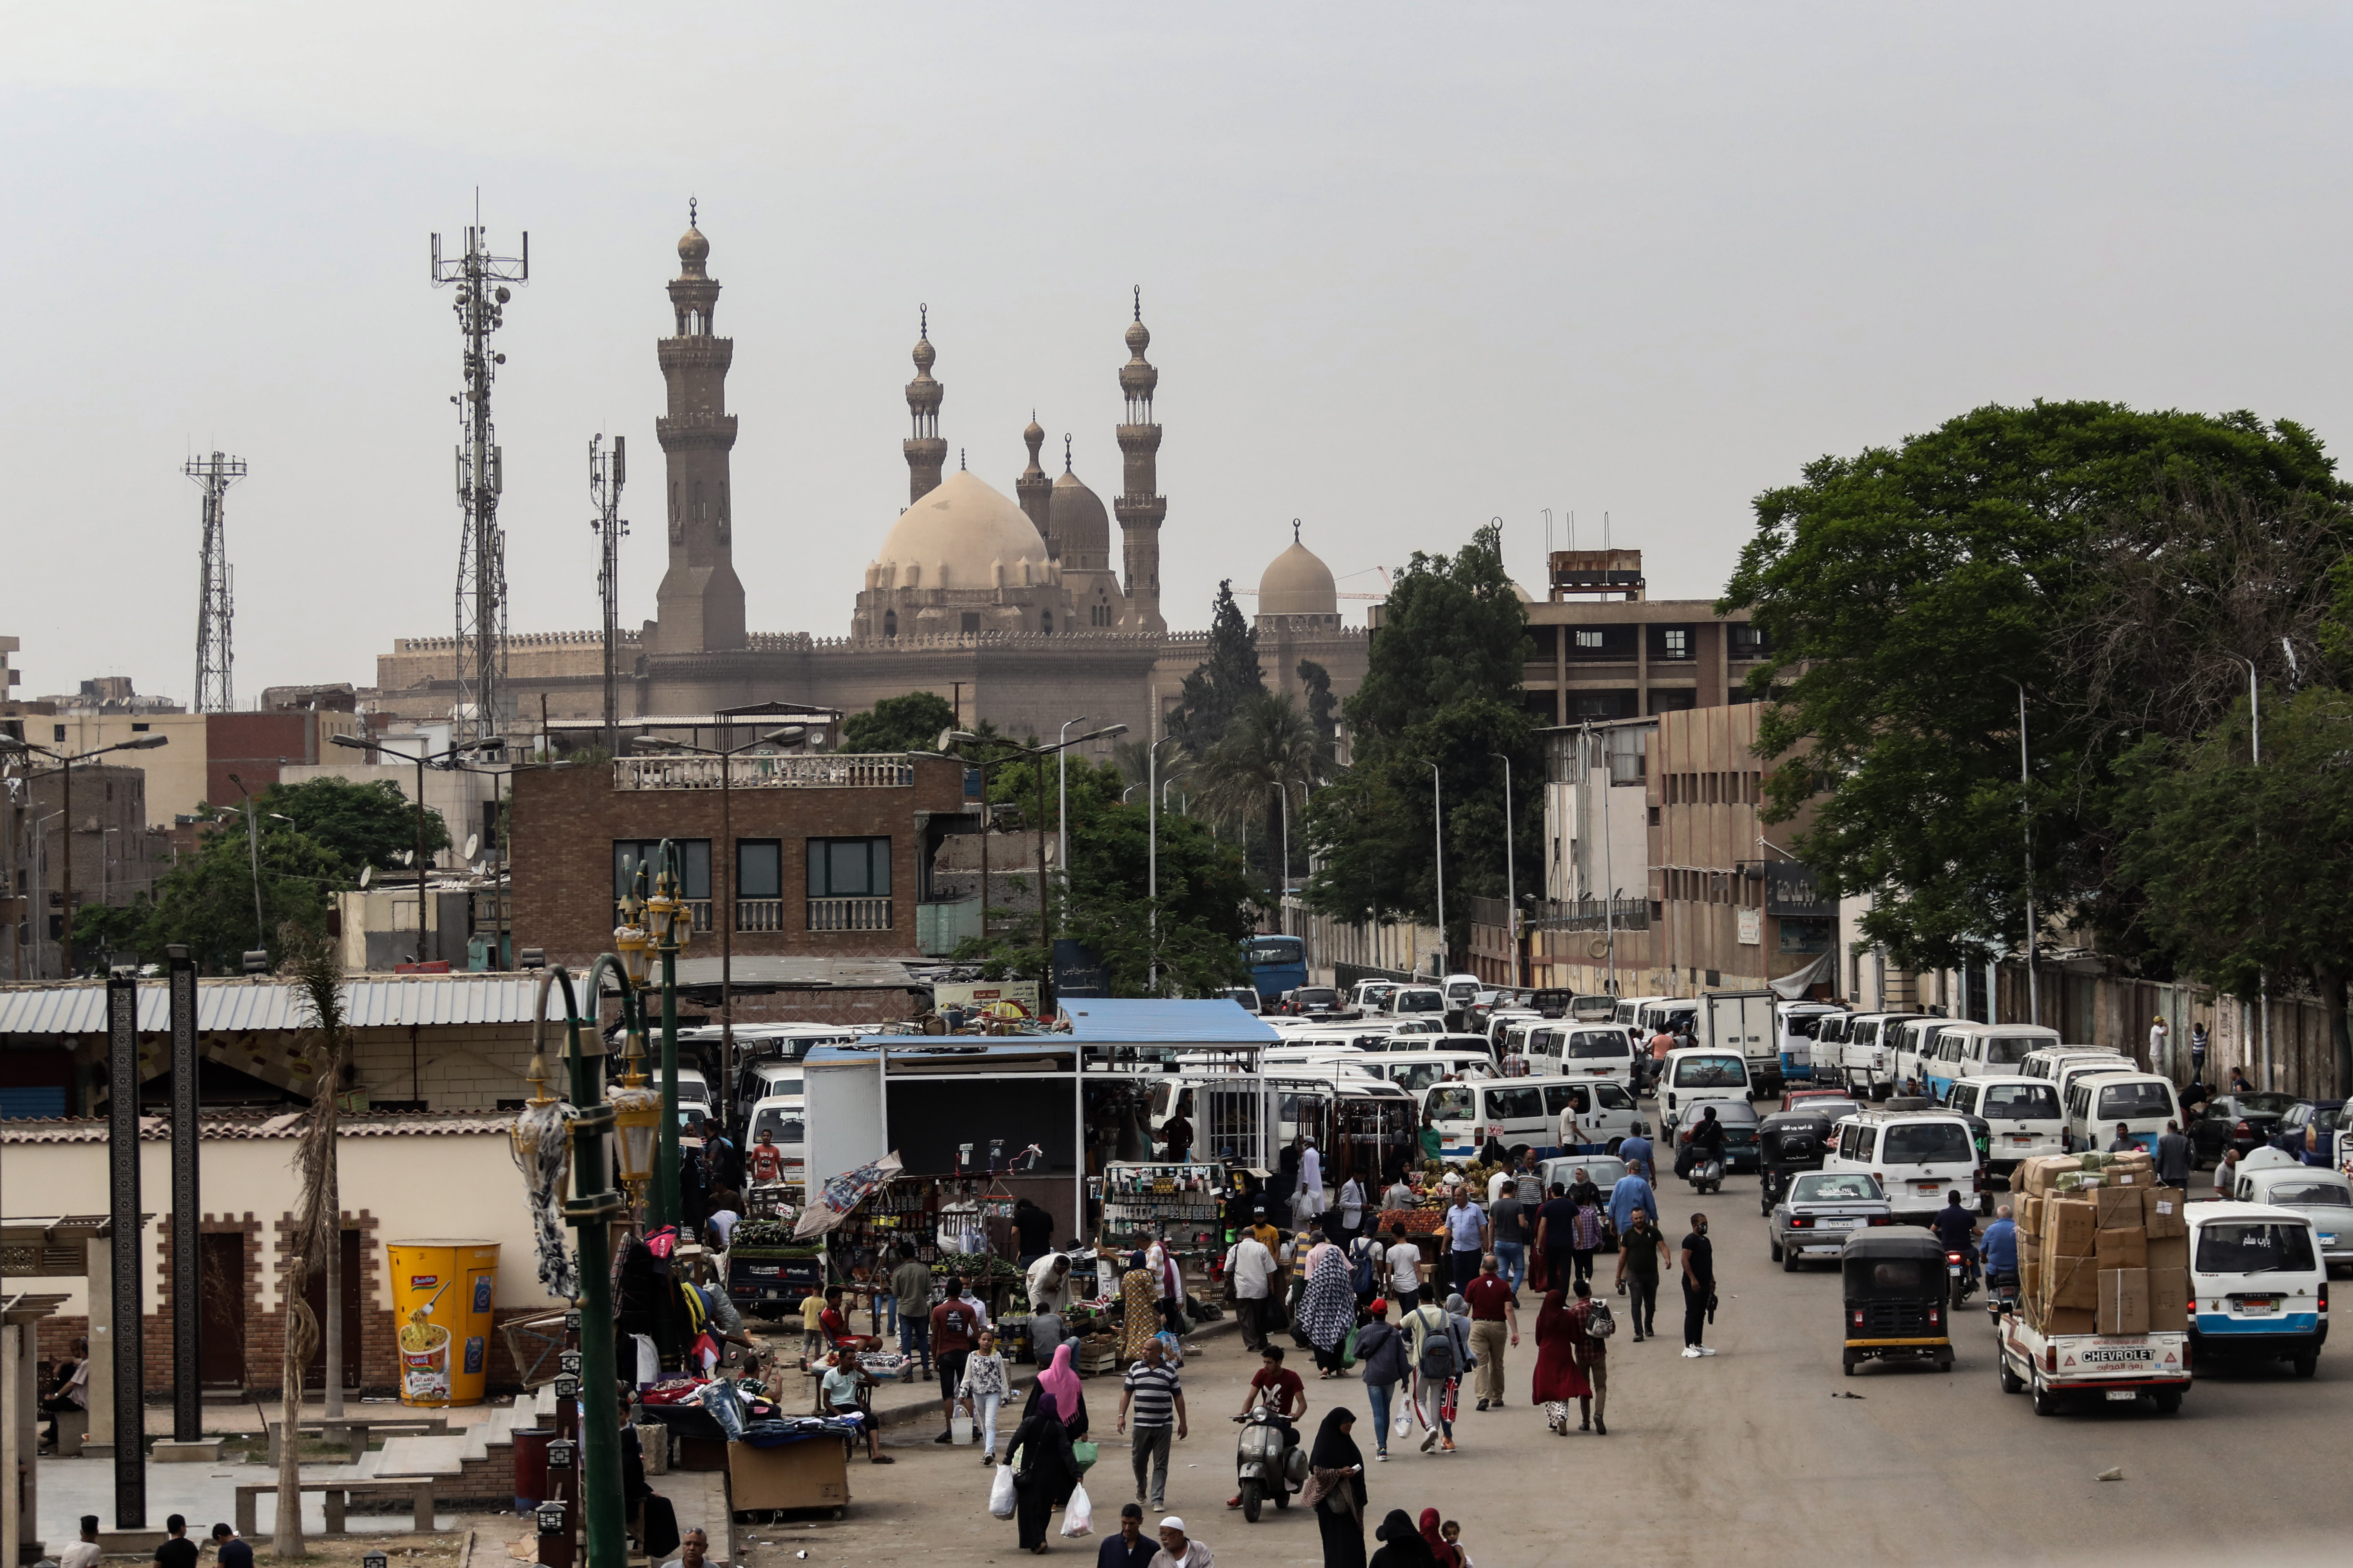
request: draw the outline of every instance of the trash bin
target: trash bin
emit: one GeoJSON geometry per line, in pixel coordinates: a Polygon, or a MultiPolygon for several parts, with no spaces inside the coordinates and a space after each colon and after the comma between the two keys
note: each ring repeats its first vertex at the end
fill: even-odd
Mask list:
{"type": "Polygon", "coordinates": [[[429,1238],[388,1242],[400,1371],[399,1397],[404,1405],[428,1406],[480,1404],[484,1397],[500,1247],[498,1243],[468,1239],[429,1238]]]}
{"type": "Polygon", "coordinates": [[[550,1494],[547,1458],[549,1444],[556,1436],[554,1428],[521,1428],[512,1430],[513,1510],[518,1515],[531,1514],[550,1494]]]}

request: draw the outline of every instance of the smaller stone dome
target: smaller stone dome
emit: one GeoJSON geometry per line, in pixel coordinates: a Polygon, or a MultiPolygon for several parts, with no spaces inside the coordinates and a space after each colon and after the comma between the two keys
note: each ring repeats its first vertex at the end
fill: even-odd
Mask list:
{"type": "Polygon", "coordinates": [[[689,276],[702,276],[710,250],[709,241],[696,227],[691,226],[679,240],[677,247],[684,273],[689,276]]]}
{"type": "Polygon", "coordinates": [[[1110,516],[1101,498],[1068,469],[1053,482],[1049,503],[1049,525],[1065,570],[1109,570],[1110,516]]]}
{"type": "Polygon", "coordinates": [[[913,360],[919,372],[928,374],[936,361],[936,350],[928,342],[927,336],[919,340],[913,352],[913,360]]]}
{"type": "Polygon", "coordinates": [[[1046,433],[1036,418],[1035,411],[1033,409],[1033,417],[1023,432],[1023,438],[1032,450],[1034,462],[1035,453],[1045,438],[1046,433]]]}
{"type": "Polygon", "coordinates": [[[1139,320],[1134,321],[1125,333],[1125,342],[1133,353],[1141,355],[1148,347],[1151,338],[1148,329],[1139,320]]]}
{"type": "Polygon", "coordinates": [[[1335,577],[1320,559],[1297,541],[1267,567],[1260,585],[1258,610],[1259,616],[1338,616],[1335,577]]]}

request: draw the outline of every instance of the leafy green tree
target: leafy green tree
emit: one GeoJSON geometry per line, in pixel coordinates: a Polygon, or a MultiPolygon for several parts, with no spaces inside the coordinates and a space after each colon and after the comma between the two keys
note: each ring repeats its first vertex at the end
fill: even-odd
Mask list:
{"type": "Polygon", "coordinates": [[[2147,892],[2144,919],[2154,935],[2195,978],[2249,1001],[2256,999],[2267,982],[2274,996],[2300,983],[2325,1005],[2334,1047],[2337,1093],[2353,1082],[2353,1041],[2348,1035],[2347,984],[2353,969],[2353,698],[2338,690],[2308,690],[2286,699],[2268,692],[2262,717],[2262,762],[2253,762],[2245,705],[2206,736],[2186,745],[2153,737],[2135,751],[2124,769],[2140,819],[2128,837],[2123,864],[2147,892]]]}
{"type": "Polygon", "coordinates": [[[1366,678],[1359,690],[1346,700],[1345,710],[1361,753],[1366,741],[1401,734],[1451,703],[1511,697],[1521,689],[1525,665],[1533,652],[1525,609],[1504,570],[1497,531],[1485,526],[1453,557],[1416,552],[1396,577],[1369,645],[1366,678]]]}
{"type": "Polygon", "coordinates": [[[1333,692],[1328,670],[1316,661],[1303,659],[1296,666],[1295,672],[1303,686],[1306,713],[1316,736],[1318,751],[1327,769],[1335,763],[1337,756],[1337,718],[1338,701],[1333,692]]]}
{"type": "MultiPolygon", "coordinates": [[[[354,879],[364,866],[386,870],[413,858],[417,840],[417,813],[399,785],[387,779],[358,784],[330,775],[293,784],[272,784],[258,803],[261,813],[279,813],[291,818],[295,828],[332,856],[344,874],[354,879]]],[[[428,806],[424,815],[424,845],[428,858],[449,847],[451,839],[440,814],[428,806]]],[[[222,823],[241,826],[233,812],[223,816],[222,823]]]]}
{"type": "Polygon", "coordinates": [[[2118,759],[2152,733],[2183,739],[2211,721],[2228,698],[2235,652],[2281,667],[2280,636],[2312,643],[2316,595],[2304,586],[2282,595],[2275,572],[2308,581],[2345,552],[2347,490],[2308,431],[2242,413],[2212,416],[2084,402],[1978,408],[1898,447],[1818,459],[1797,483],[1757,498],[1757,527],[1718,609],[1748,612],[1770,650],[1753,689],[1775,701],[1761,723],[1769,820],[1785,820],[1821,791],[1813,826],[1793,846],[1833,891],[1877,894],[1862,931],[1907,966],[1949,966],[2023,929],[2021,813],[2032,827],[2037,904],[2090,924],[2120,951],[2146,951],[2137,892],[2116,860],[2128,824],[2118,815],[2118,759]],[[2030,782],[2019,784],[2021,689],[2026,704],[2030,782]]]}
{"type": "MultiPolygon", "coordinates": [[[[1330,769],[1312,725],[1294,700],[1284,694],[1261,693],[1240,705],[1221,739],[1198,756],[1189,779],[1197,796],[1196,810],[1213,822],[1236,828],[1254,822],[1263,828],[1270,868],[1282,856],[1287,800],[1303,807],[1308,794],[1324,782],[1330,769]]],[[[1295,838],[1294,858],[1306,844],[1303,821],[1295,838]]],[[[1276,888],[1288,887],[1292,868],[1283,867],[1277,879],[1276,888]]]]}
{"type": "Polygon", "coordinates": [[[881,700],[869,711],[849,716],[843,724],[843,748],[853,752],[930,752],[935,749],[941,733],[956,726],[955,707],[930,690],[921,690],[881,700]]]}
{"type": "Polygon", "coordinates": [[[1221,581],[1213,609],[1206,658],[1183,680],[1179,707],[1167,717],[1167,731],[1198,756],[1222,738],[1234,716],[1246,701],[1266,690],[1258,658],[1255,630],[1240,613],[1229,580],[1221,581]]]}
{"type": "Polygon", "coordinates": [[[330,890],[351,885],[343,861],[317,839],[277,823],[259,837],[263,929],[256,931],[253,868],[242,816],[221,816],[193,854],[174,866],[158,882],[153,899],[142,895],[129,906],[80,910],[77,939],[89,952],[133,951],[145,962],[163,962],[168,944],[185,944],[204,973],[234,973],[241,969],[242,955],[265,932],[273,964],[280,954],[285,928],[325,932],[330,890]]]}

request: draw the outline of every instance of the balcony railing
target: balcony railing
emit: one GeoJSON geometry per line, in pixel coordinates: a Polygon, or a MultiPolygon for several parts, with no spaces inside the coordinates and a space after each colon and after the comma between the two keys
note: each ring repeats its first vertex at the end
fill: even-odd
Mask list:
{"type": "Polygon", "coordinates": [[[616,790],[716,790],[721,787],[723,764],[727,767],[726,783],[731,789],[783,789],[911,787],[913,782],[913,765],[904,753],[750,756],[723,759],[704,756],[664,755],[617,758],[613,763],[616,790]]]}
{"type": "Polygon", "coordinates": [[[740,931],[769,932],[783,931],[785,901],[781,899],[739,899],[736,902],[736,930],[740,931]]]}
{"type": "Polygon", "coordinates": [[[892,900],[888,897],[810,899],[807,902],[807,930],[811,931],[886,931],[893,929],[892,900]]]}

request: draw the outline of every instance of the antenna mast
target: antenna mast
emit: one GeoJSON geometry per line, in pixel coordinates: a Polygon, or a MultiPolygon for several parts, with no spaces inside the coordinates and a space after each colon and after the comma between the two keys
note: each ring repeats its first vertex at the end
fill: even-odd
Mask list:
{"type": "Polygon", "coordinates": [[[528,279],[528,235],[524,234],[521,258],[499,258],[489,253],[486,230],[478,224],[466,228],[464,254],[444,260],[439,234],[432,237],[432,283],[456,285],[454,306],[464,339],[462,395],[451,398],[460,412],[461,441],[456,455],[456,486],[464,519],[456,595],[456,668],[459,689],[453,728],[458,738],[478,740],[501,735],[512,716],[512,696],[505,690],[506,612],[502,533],[497,523],[497,509],[502,488],[501,457],[491,416],[491,394],[496,368],[506,357],[489,349],[490,335],[502,324],[502,309],[512,297],[506,285],[528,279]]]}
{"type": "Polygon", "coordinates": [[[231,571],[225,557],[224,500],[227,489],[248,473],[246,461],[215,451],[206,458],[190,458],[184,466],[184,473],[200,485],[203,496],[203,536],[200,564],[200,593],[194,710],[199,712],[233,712],[231,622],[233,608],[231,571]]]}
{"type": "Polygon", "coordinates": [[[618,543],[628,533],[628,523],[618,516],[620,496],[626,479],[625,437],[616,436],[609,457],[601,451],[602,437],[593,437],[590,450],[590,488],[598,512],[591,525],[601,540],[598,586],[602,615],[605,743],[608,753],[618,753],[618,543]]]}

